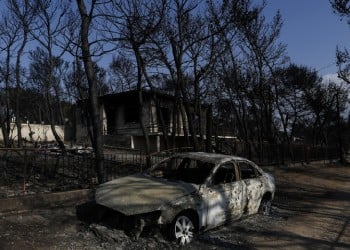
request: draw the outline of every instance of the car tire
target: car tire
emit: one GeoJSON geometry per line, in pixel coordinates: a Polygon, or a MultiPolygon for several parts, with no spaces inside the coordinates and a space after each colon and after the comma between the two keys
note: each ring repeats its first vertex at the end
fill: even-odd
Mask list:
{"type": "Polygon", "coordinates": [[[196,231],[196,225],[192,217],[189,213],[180,213],[180,214],[176,216],[172,223],[170,225],[170,235],[171,239],[176,241],[178,244],[182,245],[186,245],[192,242],[194,238],[196,231]]]}
{"type": "Polygon", "coordinates": [[[265,199],[267,198],[263,199],[262,199],[260,204],[259,211],[260,214],[265,215],[267,216],[271,214],[271,210],[272,204],[270,199],[265,199]]]}

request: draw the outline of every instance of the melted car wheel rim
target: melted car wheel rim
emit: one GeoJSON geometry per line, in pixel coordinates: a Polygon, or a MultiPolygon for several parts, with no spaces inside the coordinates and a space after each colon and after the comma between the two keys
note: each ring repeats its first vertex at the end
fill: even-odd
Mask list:
{"type": "Polygon", "coordinates": [[[189,243],[192,241],[194,234],[194,226],[191,220],[186,216],[180,216],[176,219],[175,226],[175,236],[177,241],[182,245],[184,245],[189,243]]]}

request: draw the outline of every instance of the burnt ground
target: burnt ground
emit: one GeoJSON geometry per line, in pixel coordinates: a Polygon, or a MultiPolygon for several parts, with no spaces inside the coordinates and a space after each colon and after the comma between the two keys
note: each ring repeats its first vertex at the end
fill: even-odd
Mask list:
{"type": "MultiPolygon", "coordinates": [[[[337,164],[315,165],[273,169],[277,184],[277,190],[271,216],[253,215],[202,234],[190,245],[183,249],[269,249],[273,248],[282,249],[350,249],[350,166],[342,166],[337,164]]],[[[125,234],[123,230],[108,228],[101,224],[87,224],[77,219],[74,206],[49,210],[41,210],[12,214],[0,214],[0,249],[174,249],[181,248],[168,241],[156,230],[147,231],[140,239],[134,240],[125,234]]]]}

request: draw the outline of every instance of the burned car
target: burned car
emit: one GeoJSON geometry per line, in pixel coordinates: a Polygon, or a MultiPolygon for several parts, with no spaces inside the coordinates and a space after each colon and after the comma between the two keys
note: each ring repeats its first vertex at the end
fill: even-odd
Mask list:
{"type": "Polygon", "coordinates": [[[131,218],[138,225],[140,233],[145,225],[157,224],[167,229],[171,237],[181,244],[186,244],[192,241],[195,233],[213,228],[246,215],[254,214],[258,212],[265,214],[269,213],[275,190],[274,178],[252,162],[244,158],[219,154],[198,152],[176,154],[155,165],[145,172],[113,180],[100,185],[96,191],[95,197],[96,203],[116,211],[126,217],[131,218]]]}

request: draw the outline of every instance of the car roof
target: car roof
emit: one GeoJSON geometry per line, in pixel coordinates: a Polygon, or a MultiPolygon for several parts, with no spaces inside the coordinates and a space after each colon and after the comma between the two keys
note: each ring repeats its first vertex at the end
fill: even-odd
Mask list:
{"type": "Polygon", "coordinates": [[[205,162],[217,164],[217,163],[226,161],[235,160],[239,160],[239,161],[243,160],[247,160],[247,159],[240,157],[231,155],[219,154],[215,153],[199,152],[187,152],[185,153],[179,153],[174,156],[175,157],[186,158],[190,158],[195,160],[199,160],[205,162]]]}

